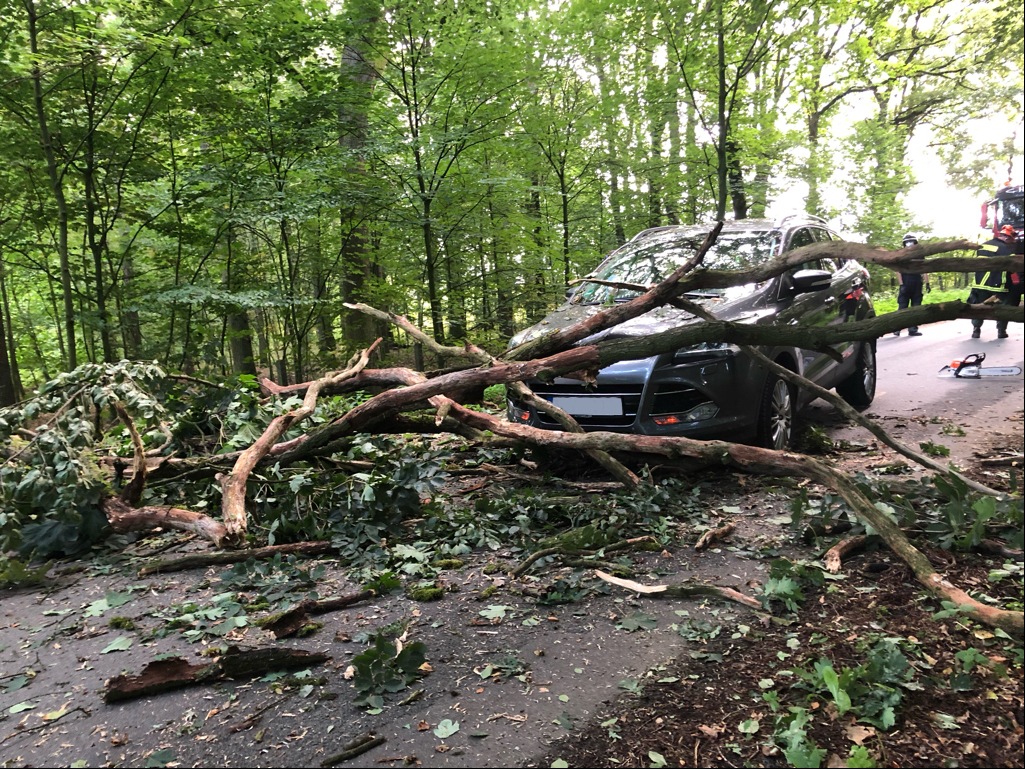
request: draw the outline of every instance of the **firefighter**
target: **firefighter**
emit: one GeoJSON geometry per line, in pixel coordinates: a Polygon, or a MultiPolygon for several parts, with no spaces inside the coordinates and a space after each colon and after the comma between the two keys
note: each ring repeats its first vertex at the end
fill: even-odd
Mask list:
{"type": "MultiPolygon", "coordinates": [[[[1004,304],[1009,304],[1012,300],[1007,278],[1010,274],[1000,270],[991,270],[987,271],[977,271],[967,300],[969,304],[979,304],[995,299],[1004,304]]],[[[1012,225],[1004,225],[995,236],[977,249],[977,255],[983,257],[992,257],[1012,255],[1018,252],[1017,233],[1012,225]]],[[[997,321],[997,339],[1008,338],[1008,321],[997,321]]],[[[972,339],[980,338],[983,319],[972,319],[973,330],[972,339]]]]}
{"type": "MultiPolygon", "coordinates": [[[[921,306],[923,299],[923,286],[926,293],[930,290],[928,274],[897,272],[899,286],[897,299],[898,309],[921,306]]],[[[918,244],[918,238],[913,234],[908,233],[904,237],[901,245],[905,248],[918,244]]],[[[921,333],[916,325],[908,328],[908,336],[920,336],[921,333]]],[[[893,332],[893,336],[900,336],[901,330],[899,329],[893,332]]]]}

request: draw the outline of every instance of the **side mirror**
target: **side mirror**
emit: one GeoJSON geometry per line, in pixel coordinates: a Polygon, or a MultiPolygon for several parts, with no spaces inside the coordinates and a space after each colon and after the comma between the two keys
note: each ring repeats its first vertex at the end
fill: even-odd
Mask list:
{"type": "Polygon", "coordinates": [[[829,288],[832,281],[832,274],[826,270],[812,269],[806,269],[795,272],[792,277],[792,284],[794,293],[796,294],[821,291],[829,288]]]}

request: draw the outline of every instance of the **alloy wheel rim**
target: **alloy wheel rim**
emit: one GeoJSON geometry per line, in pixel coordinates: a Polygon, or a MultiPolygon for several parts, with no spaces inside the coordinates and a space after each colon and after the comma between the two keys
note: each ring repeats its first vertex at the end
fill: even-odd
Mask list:
{"type": "Polygon", "coordinates": [[[871,396],[874,395],[876,376],[874,361],[874,353],[870,345],[863,345],[863,381],[864,391],[871,396]]]}
{"type": "Polygon", "coordinates": [[[770,431],[773,447],[778,450],[783,450],[788,446],[791,432],[792,408],[790,390],[785,381],[777,380],[773,388],[771,404],[771,420],[770,431]]]}

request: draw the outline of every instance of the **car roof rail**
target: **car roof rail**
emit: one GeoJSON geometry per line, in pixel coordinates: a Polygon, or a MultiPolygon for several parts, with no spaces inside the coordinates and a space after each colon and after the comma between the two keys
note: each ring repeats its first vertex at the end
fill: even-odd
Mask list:
{"type": "Polygon", "coordinates": [[[816,223],[824,225],[828,225],[828,222],[823,218],[815,215],[804,213],[791,213],[793,214],[788,214],[776,220],[776,226],[779,227],[793,220],[798,220],[816,223]]]}
{"type": "Polygon", "coordinates": [[[649,237],[656,234],[663,232],[681,229],[682,225],[665,225],[656,227],[644,229],[635,234],[628,242],[632,242],[649,237]]]}

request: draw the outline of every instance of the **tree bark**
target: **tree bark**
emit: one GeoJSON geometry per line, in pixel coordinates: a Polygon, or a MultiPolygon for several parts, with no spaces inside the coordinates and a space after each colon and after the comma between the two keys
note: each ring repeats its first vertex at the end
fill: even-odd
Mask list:
{"type": "Polygon", "coordinates": [[[148,664],[140,675],[134,676],[123,674],[107,680],[102,697],[106,703],[124,701],[192,685],[210,683],[221,680],[253,677],[273,671],[300,669],[323,663],[330,658],[326,654],[295,649],[267,648],[242,650],[237,647],[230,647],[224,656],[211,663],[194,665],[179,657],[155,661],[148,664]]]}
{"type": "Polygon", "coordinates": [[[140,577],[158,573],[174,572],[217,565],[238,563],[252,559],[272,558],[276,555],[291,554],[300,554],[306,556],[314,556],[334,552],[334,547],[330,542],[320,541],[305,541],[307,542],[290,543],[240,550],[209,553],[195,553],[176,558],[155,561],[141,567],[138,573],[140,577]]]}
{"type": "Polygon", "coordinates": [[[224,525],[206,515],[185,509],[168,506],[149,505],[136,508],[130,506],[119,498],[113,497],[105,499],[100,505],[113,530],[120,533],[151,530],[155,528],[170,528],[190,532],[210,541],[218,548],[226,542],[227,531],[224,525]]]}
{"type": "Polygon", "coordinates": [[[764,608],[759,601],[736,590],[728,587],[701,583],[688,583],[682,584],[647,586],[630,580],[620,579],[596,569],[596,575],[605,581],[647,596],[665,598],[715,597],[736,602],[756,610],[764,608]]]}

